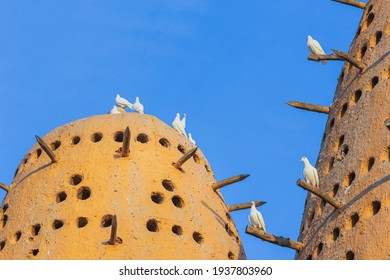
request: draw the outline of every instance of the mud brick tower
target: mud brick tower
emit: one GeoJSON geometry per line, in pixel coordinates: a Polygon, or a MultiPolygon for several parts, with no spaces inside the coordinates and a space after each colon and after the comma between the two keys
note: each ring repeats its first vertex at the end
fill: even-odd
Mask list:
{"type": "Polygon", "coordinates": [[[320,198],[308,195],[299,237],[304,247],[296,254],[296,259],[390,259],[390,62],[390,0],[371,0],[364,7],[361,21],[349,50],[347,54],[364,65],[362,71],[347,61],[342,69],[332,104],[329,107],[329,115],[317,163],[320,180],[320,190],[342,203],[342,208],[336,209],[320,198]]]}
{"type": "Polygon", "coordinates": [[[211,187],[216,182],[210,165],[199,149],[178,169],[171,165],[194,147],[186,138],[154,116],[134,113],[124,113],[117,115],[100,115],[78,120],[55,129],[42,138],[55,156],[52,160],[40,145],[36,144],[28,152],[19,165],[15,176],[1,207],[0,218],[0,259],[246,259],[240,238],[219,190],[211,187]],[[124,157],[122,146],[129,137],[129,155],[124,157]],[[128,126],[130,130],[130,138],[125,130],[128,126]]]}

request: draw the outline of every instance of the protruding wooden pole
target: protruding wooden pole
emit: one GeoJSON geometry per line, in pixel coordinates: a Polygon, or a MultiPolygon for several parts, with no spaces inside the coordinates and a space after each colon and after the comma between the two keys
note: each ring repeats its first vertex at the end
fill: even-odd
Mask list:
{"type": "Polygon", "coordinates": [[[130,152],[130,143],[131,133],[129,127],[127,126],[124,132],[123,137],[122,155],[122,157],[128,157],[130,152]]]}
{"type": "Polygon", "coordinates": [[[0,189],[2,189],[7,192],[8,192],[10,188],[8,188],[10,187],[2,183],[0,183],[0,189]]]}
{"type": "Polygon", "coordinates": [[[51,160],[52,164],[53,163],[57,162],[56,156],[55,155],[51,149],[49,147],[39,136],[35,135],[36,139],[38,143],[46,154],[48,155],[51,160]]]}
{"type": "Polygon", "coordinates": [[[249,174],[241,174],[243,175],[239,175],[225,179],[221,181],[214,183],[212,186],[213,189],[216,190],[228,185],[241,181],[245,179],[251,175],[249,174]]]}
{"type": "Polygon", "coordinates": [[[352,57],[349,54],[333,49],[332,50],[337,56],[346,61],[350,63],[362,71],[366,68],[366,65],[365,65],[360,61],[352,57]]]}
{"type": "Polygon", "coordinates": [[[343,60],[340,58],[336,55],[335,54],[323,55],[309,54],[308,56],[308,60],[310,60],[318,62],[324,60],[343,60]]]}
{"type": "Polygon", "coordinates": [[[302,249],[303,247],[303,243],[291,240],[290,238],[286,238],[281,236],[276,236],[257,229],[251,226],[247,226],[245,232],[249,234],[259,238],[263,240],[283,247],[287,247],[298,251],[302,249]]]}
{"type": "MultiPolygon", "coordinates": [[[[247,202],[249,203],[244,203],[232,205],[228,206],[228,211],[231,212],[235,211],[240,210],[251,208],[252,204],[251,202],[247,202]]],[[[260,201],[255,201],[255,206],[257,207],[266,204],[266,202],[260,201]]]]}
{"type": "Polygon", "coordinates": [[[117,220],[116,215],[113,215],[111,227],[111,231],[109,243],[111,245],[115,245],[117,238],[117,220]]]}
{"type": "Polygon", "coordinates": [[[286,104],[296,108],[320,113],[329,114],[330,108],[326,106],[323,106],[312,104],[302,102],[294,101],[287,101],[286,104]]]}
{"type": "Polygon", "coordinates": [[[339,202],[327,194],[323,193],[318,189],[315,187],[310,185],[304,181],[303,181],[300,179],[298,179],[296,183],[297,185],[310,192],[314,194],[322,199],[337,209],[339,209],[343,207],[343,205],[339,202]]]}
{"type": "Polygon", "coordinates": [[[350,0],[333,0],[331,1],[337,2],[348,5],[363,9],[366,7],[367,3],[358,1],[350,0]]]}
{"type": "Polygon", "coordinates": [[[176,163],[172,163],[173,166],[178,169],[182,171],[181,166],[189,159],[195,154],[198,148],[199,147],[195,147],[188,152],[183,155],[176,163]]]}

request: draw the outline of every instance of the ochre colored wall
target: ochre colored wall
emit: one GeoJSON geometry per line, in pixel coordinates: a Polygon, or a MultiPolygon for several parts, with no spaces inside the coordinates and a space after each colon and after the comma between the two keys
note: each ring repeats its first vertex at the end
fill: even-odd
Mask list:
{"type": "Polygon", "coordinates": [[[153,116],[134,113],[126,113],[118,115],[101,115],[79,120],[57,128],[41,138],[53,148],[59,162],[51,164],[48,157],[36,143],[22,161],[2,205],[0,229],[0,259],[241,259],[245,257],[239,236],[222,197],[219,191],[215,192],[211,187],[215,180],[210,166],[199,148],[195,157],[183,164],[184,174],[172,166],[184,153],[194,147],[184,136],[180,136],[174,129],[153,116]],[[131,131],[130,156],[123,159],[116,151],[122,146],[121,135],[128,125],[131,131]],[[122,244],[108,245],[111,228],[110,215],[116,214],[118,223],[118,237],[122,240],[122,244]]]}

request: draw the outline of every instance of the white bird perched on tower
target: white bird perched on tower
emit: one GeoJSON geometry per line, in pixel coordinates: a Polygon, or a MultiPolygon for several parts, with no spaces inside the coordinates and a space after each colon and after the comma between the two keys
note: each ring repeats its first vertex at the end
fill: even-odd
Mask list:
{"type": "Polygon", "coordinates": [[[305,181],[309,184],[314,186],[319,187],[319,180],[318,173],[316,168],[310,164],[309,160],[305,157],[302,157],[301,160],[304,164],[304,168],[303,173],[305,181]]]}
{"type": "Polygon", "coordinates": [[[127,108],[131,109],[134,107],[132,107],[133,105],[128,101],[124,98],[120,97],[120,96],[118,93],[116,96],[116,103],[119,107],[124,108],[128,107],[127,108]]]}
{"type": "MultiPolygon", "coordinates": [[[[326,54],[317,40],[314,40],[310,35],[308,36],[307,37],[307,46],[309,50],[312,54],[319,55],[326,55],[326,54]]],[[[324,64],[326,64],[327,61],[325,60],[320,61],[324,64]]]]}
{"type": "Polygon", "coordinates": [[[196,142],[192,137],[191,133],[188,133],[188,138],[190,142],[194,145],[196,145],[196,142]]]}
{"type": "Polygon", "coordinates": [[[251,208],[250,213],[248,216],[249,222],[252,226],[265,232],[266,232],[266,228],[265,225],[264,220],[261,213],[256,209],[256,206],[254,201],[252,201],[252,205],[251,208]]]}
{"type": "Polygon", "coordinates": [[[181,134],[187,137],[185,130],[185,125],[183,125],[182,121],[180,119],[180,115],[181,114],[177,113],[175,118],[173,122],[172,123],[172,127],[176,130],[181,134]]]}
{"type": "Polygon", "coordinates": [[[144,108],[143,104],[140,103],[139,98],[137,95],[135,102],[132,106],[132,109],[136,112],[141,113],[139,114],[144,114],[144,108]]]}
{"type": "Polygon", "coordinates": [[[112,109],[110,110],[109,114],[121,114],[121,113],[118,108],[118,107],[114,105],[112,109]]]}
{"type": "Polygon", "coordinates": [[[183,114],[183,117],[181,121],[183,127],[185,130],[186,124],[186,114],[183,114]]]}

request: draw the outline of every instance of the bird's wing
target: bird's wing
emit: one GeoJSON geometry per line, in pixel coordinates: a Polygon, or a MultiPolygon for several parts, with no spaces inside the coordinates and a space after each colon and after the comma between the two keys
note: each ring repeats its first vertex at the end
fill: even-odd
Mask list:
{"type": "Polygon", "coordinates": [[[314,52],[317,54],[321,54],[325,55],[325,53],[320,44],[317,40],[313,40],[311,46],[312,47],[314,52]]]}
{"type": "Polygon", "coordinates": [[[250,213],[248,216],[248,220],[250,225],[253,226],[253,224],[250,217],[250,213]]]}
{"type": "Polygon", "coordinates": [[[256,211],[256,216],[259,222],[260,226],[261,229],[262,227],[265,232],[266,230],[264,220],[261,213],[258,211],[256,211]]]}
{"type": "Polygon", "coordinates": [[[319,178],[318,173],[316,168],[313,168],[313,174],[315,182],[317,187],[319,187],[319,178]]]}

